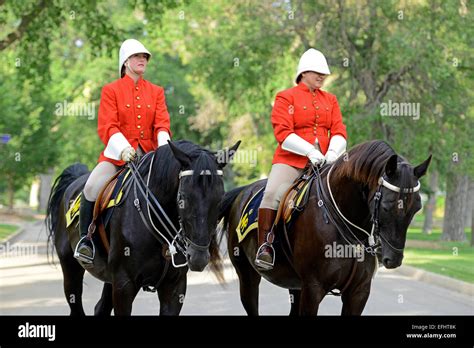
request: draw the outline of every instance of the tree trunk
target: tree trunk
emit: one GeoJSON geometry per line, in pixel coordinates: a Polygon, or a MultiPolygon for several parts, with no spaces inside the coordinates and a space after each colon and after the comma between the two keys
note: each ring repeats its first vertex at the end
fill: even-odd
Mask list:
{"type": "Polygon", "coordinates": [[[52,187],[53,176],[54,170],[50,169],[48,173],[40,175],[40,186],[39,201],[39,205],[38,210],[42,212],[46,211],[50,192],[52,187]]]}
{"type": "Polygon", "coordinates": [[[468,201],[470,198],[470,202],[471,222],[471,246],[474,247],[474,196],[474,180],[471,178],[469,178],[470,184],[470,188],[469,193],[470,197],[468,197],[468,201]]]}
{"type": "Polygon", "coordinates": [[[11,213],[13,212],[14,202],[14,193],[15,193],[13,177],[9,175],[7,180],[8,182],[8,212],[11,213]]]}
{"type": "Polygon", "coordinates": [[[474,247],[474,205],[472,206],[471,225],[471,246],[474,247]]]}
{"type": "Polygon", "coordinates": [[[472,178],[468,178],[468,192],[466,202],[466,206],[464,224],[465,222],[465,228],[469,228],[471,223],[472,217],[472,210],[474,203],[474,181],[472,178]]]}
{"type": "Polygon", "coordinates": [[[429,196],[424,208],[425,220],[424,218],[423,233],[426,234],[431,234],[433,227],[433,215],[436,208],[436,196],[438,188],[438,177],[439,175],[437,171],[430,172],[429,187],[429,192],[430,190],[429,196]]]}
{"type": "Polygon", "coordinates": [[[445,210],[443,226],[443,232],[440,240],[455,241],[463,241],[467,239],[464,231],[465,221],[465,209],[467,209],[468,176],[455,173],[448,173],[447,177],[445,210]]]}

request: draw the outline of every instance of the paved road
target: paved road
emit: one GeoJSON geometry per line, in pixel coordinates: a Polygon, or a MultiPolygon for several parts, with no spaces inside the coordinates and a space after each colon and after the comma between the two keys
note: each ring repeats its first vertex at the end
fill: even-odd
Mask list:
{"type": "MultiPolygon", "coordinates": [[[[54,267],[47,262],[45,245],[46,233],[40,223],[32,223],[26,231],[14,239],[9,246],[10,251],[19,246],[32,248],[33,255],[14,255],[12,251],[6,256],[0,254],[0,315],[68,315],[69,311],[62,289],[62,274],[58,261],[54,267]]],[[[386,270],[381,268],[374,281],[370,297],[364,312],[365,315],[474,315],[474,298],[433,285],[411,279],[401,275],[395,270],[386,270]]],[[[230,264],[224,269],[227,282],[224,287],[218,284],[213,275],[207,270],[201,273],[188,272],[188,289],[182,312],[183,315],[244,315],[245,313],[239,299],[237,277],[230,264]]],[[[260,313],[266,315],[286,315],[289,311],[289,300],[287,291],[263,280],[260,290],[260,313]]],[[[140,292],[134,304],[133,315],[154,315],[158,313],[159,304],[156,294],[140,292]]],[[[84,282],[84,306],[87,314],[93,314],[93,308],[101,293],[101,283],[87,273],[84,282]]],[[[320,307],[320,315],[339,315],[341,308],[340,298],[329,296],[324,299],[320,307]]]]}

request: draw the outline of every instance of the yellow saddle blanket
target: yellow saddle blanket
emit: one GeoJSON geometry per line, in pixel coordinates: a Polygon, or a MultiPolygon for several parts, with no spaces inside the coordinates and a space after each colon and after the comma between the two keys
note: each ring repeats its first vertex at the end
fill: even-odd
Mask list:
{"type": "MultiPolygon", "coordinates": [[[[306,204],[309,194],[309,189],[314,177],[314,176],[305,174],[294,182],[290,188],[286,192],[282,198],[274,224],[275,225],[282,219],[286,224],[290,223],[293,216],[296,212],[300,212],[306,204]]],[[[236,229],[239,243],[243,241],[250,231],[258,229],[258,209],[261,203],[264,193],[264,187],[263,187],[253,195],[246,204],[236,229]]]]}
{"type": "MultiPolygon", "coordinates": [[[[129,178],[131,172],[128,168],[114,177],[108,181],[104,187],[99,195],[100,199],[96,203],[96,205],[100,203],[100,207],[105,207],[99,210],[104,211],[120,204],[125,195],[124,192],[124,186],[129,178]]],[[[75,199],[70,202],[70,207],[66,213],[66,226],[69,227],[75,220],[79,215],[81,196],[81,191],[75,199]]]]}

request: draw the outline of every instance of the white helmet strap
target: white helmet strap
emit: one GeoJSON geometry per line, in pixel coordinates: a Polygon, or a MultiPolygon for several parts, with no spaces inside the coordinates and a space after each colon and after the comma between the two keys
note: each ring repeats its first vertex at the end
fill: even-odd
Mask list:
{"type": "Polygon", "coordinates": [[[126,69],[130,70],[133,74],[138,75],[140,75],[134,71],[130,65],[129,60],[130,59],[127,59],[124,64],[126,68],[126,69]]]}
{"type": "MultiPolygon", "coordinates": [[[[130,60],[130,56],[124,63],[124,65],[126,68],[127,69],[135,75],[139,76],[139,74],[135,71],[133,69],[130,65],[129,58],[130,60]]],[[[148,60],[148,55],[147,57],[147,62],[148,60]]]]}

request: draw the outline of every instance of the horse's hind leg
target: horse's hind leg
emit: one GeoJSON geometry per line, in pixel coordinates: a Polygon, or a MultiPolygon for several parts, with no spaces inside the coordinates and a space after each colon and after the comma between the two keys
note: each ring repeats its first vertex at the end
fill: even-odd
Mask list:
{"type": "Polygon", "coordinates": [[[113,308],[112,293],[112,284],[108,283],[104,283],[101,299],[98,302],[95,307],[94,315],[99,316],[110,316],[113,308]]]}
{"type": "Polygon", "coordinates": [[[298,316],[299,314],[300,300],[301,294],[301,290],[297,289],[289,289],[290,300],[291,308],[289,316],[298,316]]]}
{"type": "Polygon", "coordinates": [[[84,316],[85,314],[82,303],[83,283],[83,279],[85,271],[73,257],[71,252],[69,256],[63,257],[59,256],[63,274],[63,284],[65,296],[71,311],[70,314],[72,316],[84,316]]]}
{"type": "Polygon", "coordinates": [[[259,286],[261,279],[261,277],[257,271],[251,265],[243,251],[239,246],[236,246],[238,249],[229,250],[229,254],[232,262],[236,270],[239,280],[240,296],[243,307],[249,316],[258,316],[259,314],[258,308],[259,304],[259,286]]]}

